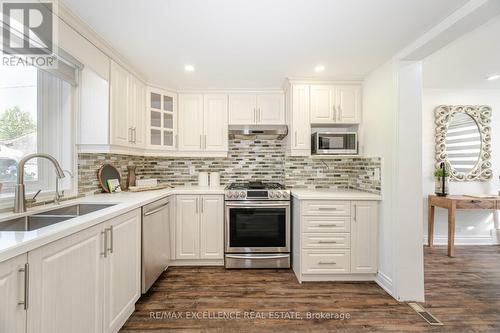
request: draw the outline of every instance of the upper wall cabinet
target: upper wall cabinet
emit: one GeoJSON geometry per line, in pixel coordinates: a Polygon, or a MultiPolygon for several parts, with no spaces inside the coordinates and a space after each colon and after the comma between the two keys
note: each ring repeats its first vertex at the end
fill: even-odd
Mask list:
{"type": "Polygon", "coordinates": [[[119,146],[139,148],[144,146],[144,127],[145,105],[144,101],[145,85],[127,71],[122,67],[111,60],[110,85],[110,144],[119,146]]]}
{"type": "Polygon", "coordinates": [[[287,87],[286,92],[286,108],[289,131],[287,149],[290,156],[309,156],[311,152],[311,129],[309,116],[310,112],[310,86],[306,84],[292,84],[287,87]]]}
{"type": "Polygon", "coordinates": [[[271,125],[281,125],[285,123],[284,97],[282,93],[238,93],[238,94],[229,94],[229,125],[250,125],[254,124],[271,125]]]}
{"type": "Polygon", "coordinates": [[[177,141],[177,94],[149,87],[147,95],[147,122],[148,120],[147,143],[148,147],[155,149],[172,150],[176,149],[177,141]]]}
{"type": "Polygon", "coordinates": [[[226,94],[205,94],[183,93],[179,95],[179,119],[178,123],[179,129],[179,152],[227,152],[228,148],[228,98],[226,94]]]}
{"type": "Polygon", "coordinates": [[[356,124],[360,122],[361,116],[361,86],[357,85],[311,85],[310,90],[311,109],[310,110],[310,120],[312,124],[356,124]]]}

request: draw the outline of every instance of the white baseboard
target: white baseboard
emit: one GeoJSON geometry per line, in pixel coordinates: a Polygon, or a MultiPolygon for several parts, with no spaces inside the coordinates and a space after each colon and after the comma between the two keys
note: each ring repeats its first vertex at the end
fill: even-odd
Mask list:
{"type": "MultiPolygon", "coordinates": [[[[455,239],[455,245],[497,245],[498,243],[494,237],[487,235],[477,235],[471,236],[461,235],[457,236],[456,234],[455,239]]],[[[435,235],[434,238],[433,245],[448,245],[448,239],[447,235],[435,235]]],[[[423,241],[425,246],[428,242],[428,236],[424,236],[423,241]]]]}
{"type": "Polygon", "coordinates": [[[376,276],[375,281],[381,288],[385,290],[388,294],[394,298],[395,298],[392,279],[390,278],[382,272],[379,271],[376,276]]]}

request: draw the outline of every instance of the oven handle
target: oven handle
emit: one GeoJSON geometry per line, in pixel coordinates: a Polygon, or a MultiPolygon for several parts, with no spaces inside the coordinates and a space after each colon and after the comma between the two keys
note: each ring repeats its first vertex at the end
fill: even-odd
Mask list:
{"type": "Polygon", "coordinates": [[[232,255],[227,254],[224,256],[228,258],[239,259],[273,259],[288,258],[289,256],[289,254],[278,255],[274,255],[264,256],[263,255],[257,256],[250,256],[232,255]]]}
{"type": "Polygon", "coordinates": [[[290,207],[290,203],[278,203],[274,204],[270,203],[259,203],[253,202],[251,203],[226,203],[225,206],[228,207],[248,208],[252,208],[271,207],[280,207],[285,208],[290,207]]]}

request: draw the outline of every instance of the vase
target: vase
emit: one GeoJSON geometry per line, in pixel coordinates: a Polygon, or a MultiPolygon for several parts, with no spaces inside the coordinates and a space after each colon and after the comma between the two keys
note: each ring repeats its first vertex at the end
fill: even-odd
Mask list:
{"type": "Polygon", "coordinates": [[[438,196],[445,196],[449,194],[449,179],[448,177],[444,177],[444,183],[443,181],[443,177],[439,176],[438,176],[436,177],[435,178],[435,194],[438,196]],[[444,189],[443,187],[444,185],[444,189]]]}

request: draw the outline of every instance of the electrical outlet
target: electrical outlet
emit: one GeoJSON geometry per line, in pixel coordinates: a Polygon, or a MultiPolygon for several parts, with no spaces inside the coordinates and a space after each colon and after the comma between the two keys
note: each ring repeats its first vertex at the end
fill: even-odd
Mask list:
{"type": "Polygon", "coordinates": [[[196,170],[195,171],[195,166],[193,165],[189,165],[188,170],[189,170],[189,174],[192,175],[194,175],[196,170]]]}
{"type": "Polygon", "coordinates": [[[319,178],[323,178],[323,173],[321,169],[317,169],[316,177],[319,178]]]}

